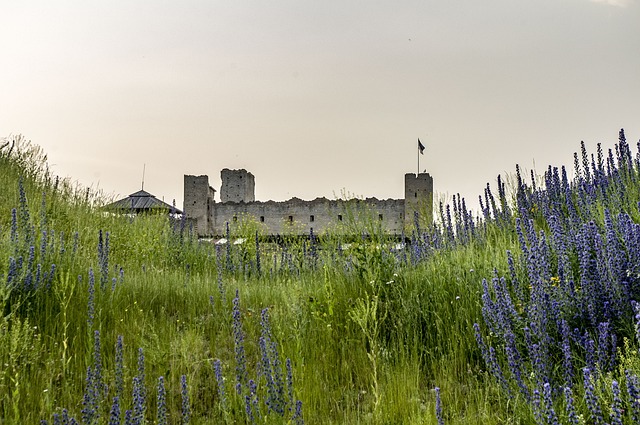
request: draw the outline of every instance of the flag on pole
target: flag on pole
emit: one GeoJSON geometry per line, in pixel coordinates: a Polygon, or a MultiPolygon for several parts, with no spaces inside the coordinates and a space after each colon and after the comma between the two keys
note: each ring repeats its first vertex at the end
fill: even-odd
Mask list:
{"type": "Polygon", "coordinates": [[[418,146],[420,154],[424,154],[425,147],[420,141],[418,137],[418,146]]]}

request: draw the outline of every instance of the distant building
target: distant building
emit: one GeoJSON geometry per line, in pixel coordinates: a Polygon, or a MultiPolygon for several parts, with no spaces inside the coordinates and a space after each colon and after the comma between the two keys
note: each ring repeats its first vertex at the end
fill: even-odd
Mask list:
{"type": "Polygon", "coordinates": [[[124,198],[102,207],[107,211],[127,214],[128,213],[138,214],[147,213],[165,213],[173,215],[183,214],[182,212],[174,207],[158,199],[153,195],[143,190],[140,190],[124,198]]]}
{"type": "Polygon", "coordinates": [[[281,202],[255,200],[255,178],[251,173],[243,169],[239,170],[222,169],[221,176],[220,202],[215,201],[215,190],[209,184],[208,176],[184,175],[184,213],[188,221],[192,223],[199,236],[224,236],[227,223],[233,224],[247,216],[262,224],[269,235],[292,233],[307,234],[312,230],[317,234],[346,220],[348,214],[353,214],[353,209],[365,211],[375,220],[379,220],[382,227],[389,234],[399,235],[413,225],[415,212],[418,212],[430,222],[432,218],[433,192],[433,179],[428,173],[412,174],[405,174],[404,198],[381,200],[374,198],[347,200],[331,200],[323,198],[307,201],[296,198],[281,202]]]}

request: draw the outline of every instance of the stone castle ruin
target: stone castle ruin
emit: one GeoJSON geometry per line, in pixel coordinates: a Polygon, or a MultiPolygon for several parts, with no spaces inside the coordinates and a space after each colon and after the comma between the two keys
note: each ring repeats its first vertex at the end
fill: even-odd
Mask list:
{"type": "Polygon", "coordinates": [[[255,201],[255,176],[244,169],[238,170],[222,169],[221,176],[220,200],[216,203],[215,196],[216,190],[209,185],[208,175],[184,175],[184,214],[199,236],[208,237],[220,237],[225,235],[227,223],[231,225],[248,217],[263,225],[268,235],[297,234],[309,234],[312,230],[315,235],[332,228],[338,228],[348,217],[358,219],[360,214],[367,214],[367,219],[378,220],[386,233],[399,236],[413,225],[416,211],[430,222],[432,218],[433,192],[433,179],[428,173],[412,174],[405,174],[404,198],[380,200],[375,198],[359,199],[342,199],[330,200],[323,197],[308,201],[295,198],[285,201],[255,201]]]}

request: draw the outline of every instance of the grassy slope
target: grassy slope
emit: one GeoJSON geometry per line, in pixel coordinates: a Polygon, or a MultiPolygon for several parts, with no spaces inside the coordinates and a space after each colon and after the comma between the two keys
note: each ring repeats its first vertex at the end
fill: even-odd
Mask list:
{"type": "MultiPolygon", "coordinates": [[[[80,418],[87,370],[94,362],[94,331],[99,330],[104,381],[111,387],[101,405],[101,423],[107,422],[115,377],[115,341],[120,334],[125,343],[125,389],[120,403],[123,411],[131,406],[132,379],[137,373],[138,347],[146,356],[147,418],[155,418],[155,387],[158,376],[165,376],[170,417],[177,421],[180,416],[180,375],[187,375],[193,423],[244,421],[244,400],[233,393],[235,371],[232,302],[238,290],[249,376],[255,378],[259,360],[260,312],[268,306],[273,334],[282,358],[292,360],[295,397],[301,399],[306,423],[435,423],[434,386],[440,386],[447,423],[530,423],[530,410],[517,400],[508,401],[485,375],[471,325],[480,320],[482,278],[492,277],[494,268],[506,274],[506,250],[519,251],[514,228],[491,226],[482,241],[436,252],[417,265],[400,265],[369,244],[356,244],[345,257],[331,260],[334,250],[321,250],[323,267],[301,259],[297,272],[272,271],[273,255],[279,265],[281,252],[262,255],[262,275],[253,269],[226,271],[226,247],[217,253],[212,245],[199,244],[186,233],[181,234],[163,217],[126,218],[103,215],[92,206],[96,200],[65,182],[57,182],[46,175],[40,152],[29,151],[19,160],[0,157],[0,278],[4,284],[10,271],[10,259],[29,255],[24,240],[30,227],[18,220],[19,243],[11,240],[11,214],[28,208],[36,259],[44,271],[56,264],[55,277],[47,289],[32,291],[2,289],[5,316],[0,322],[0,361],[5,366],[0,374],[0,417],[7,423],[36,423],[64,407],[80,418]],[[99,231],[109,232],[109,265],[103,290],[100,283],[99,231]],[[227,407],[222,408],[212,362],[220,358],[226,379],[227,407]],[[95,305],[92,323],[88,323],[89,270],[95,272],[95,305]],[[57,235],[41,250],[42,230],[57,235]],[[28,204],[21,204],[19,182],[21,178],[28,204]]],[[[256,256],[254,247],[234,248],[235,265],[243,254],[251,261],[256,256]]],[[[290,247],[288,252],[303,251],[300,245],[290,247]]]]}

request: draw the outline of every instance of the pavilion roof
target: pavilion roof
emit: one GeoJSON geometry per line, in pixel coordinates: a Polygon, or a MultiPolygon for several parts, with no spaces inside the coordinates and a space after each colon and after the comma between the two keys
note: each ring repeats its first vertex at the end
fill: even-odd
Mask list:
{"type": "Polygon", "coordinates": [[[176,214],[182,214],[182,211],[158,199],[153,195],[143,190],[141,190],[124,198],[104,206],[104,209],[113,211],[142,213],[140,212],[164,211],[176,214]]]}

